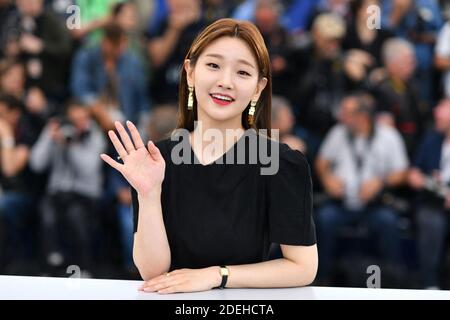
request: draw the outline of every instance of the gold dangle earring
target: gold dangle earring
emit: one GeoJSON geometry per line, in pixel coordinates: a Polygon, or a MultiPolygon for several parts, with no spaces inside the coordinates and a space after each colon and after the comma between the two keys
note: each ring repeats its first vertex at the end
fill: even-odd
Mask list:
{"type": "Polygon", "coordinates": [[[187,108],[189,110],[193,110],[194,100],[193,95],[194,87],[188,86],[189,93],[188,97],[187,108]]]}
{"type": "Polygon", "coordinates": [[[250,126],[253,125],[254,121],[254,116],[256,108],[255,108],[257,101],[251,101],[250,106],[250,108],[248,114],[248,122],[250,126]]]}

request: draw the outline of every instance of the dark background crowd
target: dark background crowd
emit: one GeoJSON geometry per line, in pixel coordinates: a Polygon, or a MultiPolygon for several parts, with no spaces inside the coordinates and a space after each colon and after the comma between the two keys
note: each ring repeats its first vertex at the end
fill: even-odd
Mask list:
{"type": "MultiPolygon", "coordinates": [[[[178,80],[180,67],[193,39],[206,26],[217,19],[229,17],[253,21],[263,35],[270,55],[273,80],[272,128],[279,130],[281,142],[301,151],[308,157],[314,182],[314,217],[316,222],[320,263],[316,285],[366,286],[367,266],[380,266],[382,287],[450,289],[450,255],[448,225],[450,210],[450,23],[450,1],[426,0],[202,0],[77,0],[0,0],[0,274],[65,276],[68,265],[79,265],[85,277],[134,279],[139,277],[132,261],[133,229],[129,185],[119,174],[102,163],[99,153],[114,153],[105,133],[114,127],[114,121],[134,121],[145,139],[160,140],[176,126],[178,80]]],[[[275,244],[272,257],[280,255],[275,244]]]]}

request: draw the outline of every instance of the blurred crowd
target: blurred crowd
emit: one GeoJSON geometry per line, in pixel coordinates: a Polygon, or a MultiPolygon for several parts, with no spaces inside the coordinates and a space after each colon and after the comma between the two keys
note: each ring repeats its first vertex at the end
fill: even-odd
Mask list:
{"type": "Polygon", "coordinates": [[[263,35],[270,55],[273,80],[272,128],[280,130],[279,140],[308,156],[314,181],[314,200],[320,263],[316,284],[320,285],[365,286],[367,265],[380,265],[382,286],[417,288],[448,288],[450,284],[448,221],[450,210],[450,21],[450,1],[426,0],[136,0],[0,0],[0,274],[64,276],[68,265],[78,265],[87,277],[116,278],[138,278],[132,259],[133,229],[129,185],[119,174],[100,161],[99,153],[115,153],[105,133],[114,127],[114,121],[133,120],[145,139],[159,140],[165,138],[176,125],[179,70],[192,41],[203,28],[217,19],[228,17],[253,21],[263,35]]]}

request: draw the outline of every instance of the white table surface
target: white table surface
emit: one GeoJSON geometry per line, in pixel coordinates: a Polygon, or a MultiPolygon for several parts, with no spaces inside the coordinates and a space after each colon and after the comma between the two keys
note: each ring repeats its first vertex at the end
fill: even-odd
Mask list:
{"type": "Polygon", "coordinates": [[[183,293],[164,295],[160,295],[156,293],[144,293],[137,290],[142,281],[114,280],[62,278],[36,277],[10,276],[0,276],[0,300],[30,299],[37,300],[47,299],[70,300],[78,300],[82,299],[91,300],[188,300],[320,300],[339,300],[343,299],[358,300],[398,299],[403,300],[427,299],[450,300],[450,291],[430,290],[369,289],[361,288],[315,287],[272,289],[216,289],[209,291],[193,293],[183,293]]]}

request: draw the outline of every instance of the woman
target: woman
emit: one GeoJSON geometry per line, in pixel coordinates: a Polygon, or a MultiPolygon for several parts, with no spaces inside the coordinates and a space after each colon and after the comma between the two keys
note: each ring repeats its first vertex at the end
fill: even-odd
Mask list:
{"type": "MultiPolygon", "coordinates": [[[[314,280],[318,264],[314,224],[312,218],[312,203],[310,171],[305,158],[300,152],[289,149],[287,145],[271,142],[272,147],[279,149],[279,168],[274,175],[261,175],[261,164],[221,164],[235,150],[245,137],[261,136],[256,130],[270,128],[271,88],[270,61],[262,36],[252,23],[230,19],[221,19],[212,24],[199,34],[187,54],[180,78],[178,128],[189,133],[184,142],[188,144],[187,155],[197,163],[179,163],[176,152],[179,143],[170,139],[162,140],[156,145],[151,141],[145,147],[136,128],[131,122],[126,122],[132,139],[118,121],[116,127],[121,139],[111,130],[109,134],[123,164],[117,162],[107,155],[101,154],[102,159],[122,173],[131,185],[135,215],[134,260],[145,282],[141,287],[143,291],[165,293],[201,291],[217,287],[254,287],[287,287],[308,285],[314,280]],[[283,258],[268,260],[270,243],[281,243],[283,258]],[[216,139],[211,144],[208,135],[212,131],[221,133],[227,139],[216,139]],[[213,150],[226,150],[226,152],[207,152],[213,150]],[[229,131],[236,133],[231,139],[229,131]]],[[[245,146],[245,156],[251,156],[250,150],[255,146],[245,146]]]]}

